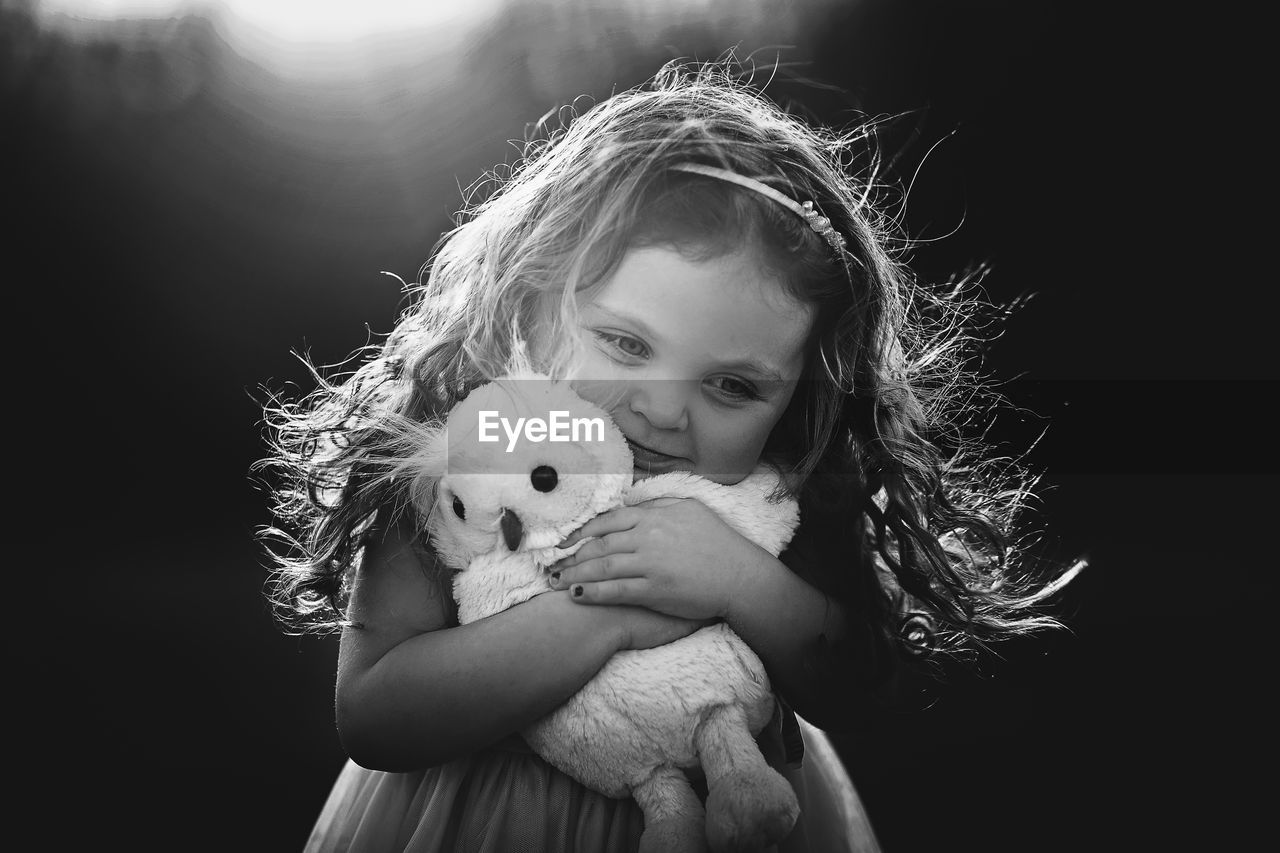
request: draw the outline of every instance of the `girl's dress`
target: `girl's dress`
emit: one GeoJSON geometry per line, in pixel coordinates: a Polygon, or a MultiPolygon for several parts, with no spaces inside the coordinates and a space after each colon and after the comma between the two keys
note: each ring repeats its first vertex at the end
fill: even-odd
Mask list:
{"type": "MultiPolygon", "coordinates": [[[[632,798],[614,799],[587,788],[538,757],[517,734],[483,751],[428,770],[404,773],[367,770],[348,760],[341,771],[308,840],[304,853],[576,853],[634,853],[644,826],[642,812],[632,798]]],[[[830,738],[779,703],[776,714],[757,739],[765,759],[791,783],[800,805],[800,816],[790,835],[776,846],[774,853],[880,853],[870,821],[830,738]]],[[[813,583],[814,565],[836,564],[831,552],[814,557],[812,539],[798,537],[783,554],[784,563],[813,583]]],[[[801,510],[819,521],[835,509],[821,505],[801,510]]],[[[451,590],[444,586],[444,601],[452,601],[451,590]]],[[[693,784],[705,800],[705,787],[693,784]]]]}
{"type": "MultiPolygon", "coordinates": [[[[633,799],[612,799],[586,788],[537,757],[516,735],[484,751],[423,772],[395,773],[368,770],[348,761],[341,772],[307,842],[306,853],[437,853],[633,853],[643,829],[643,816],[633,799]]],[[[785,764],[779,715],[759,740],[765,757],[792,782],[802,813],[792,833],[777,848],[777,853],[878,853],[879,847],[862,805],[830,741],[821,731],[799,720],[805,748],[799,769],[785,764]]]]}

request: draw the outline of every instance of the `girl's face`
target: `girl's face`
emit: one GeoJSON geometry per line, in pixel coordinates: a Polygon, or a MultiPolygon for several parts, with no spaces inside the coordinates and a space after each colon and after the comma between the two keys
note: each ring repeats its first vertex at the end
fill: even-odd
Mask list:
{"type": "Polygon", "coordinates": [[[671,247],[645,247],[629,251],[612,277],[578,305],[584,356],[571,384],[583,397],[608,410],[633,447],[637,477],[674,471],[689,471],[727,485],[743,480],[756,466],[769,435],[789,403],[804,365],[804,345],[813,322],[813,310],[788,295],[776,275],[763,268],[750,253],[741,251],[702,261],[689,259],[671,247]]]}

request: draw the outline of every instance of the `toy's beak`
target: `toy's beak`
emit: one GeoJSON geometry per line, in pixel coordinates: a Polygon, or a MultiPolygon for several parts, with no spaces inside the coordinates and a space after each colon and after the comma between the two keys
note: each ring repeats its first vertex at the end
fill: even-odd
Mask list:
{"type": "Polygon", "coordinates": [[[516,551],[520,544],[523,537],[523,525],[518,515],[510,509],[504,509],[500,521],[500,526],[504,541],[510,551],[516,551]]]}

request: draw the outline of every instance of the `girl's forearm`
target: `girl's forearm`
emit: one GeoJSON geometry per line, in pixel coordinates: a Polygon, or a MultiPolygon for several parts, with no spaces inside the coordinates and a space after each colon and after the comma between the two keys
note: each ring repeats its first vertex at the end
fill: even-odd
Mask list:
{"type": "Polygon", "coordinates": [[[368,668],[340,667],[337,708],[338,726],[345,750],[357,763],[375,770],[402,771],[433,766],[482,748],[544,716],[582,687],[625,642],[623,622],[611,608],[582,608],[571,603],[566,592],[550,592],[504,612],[466,625],[417,634],[395,645],[368,668]]]}
{"type": "Polygon", "coordinates": [[[775,691],[780,693],[797,712],[819,727],[837,729],[844,727],[850,715],[850,685],[843,683],[822,664],[822,657],[818,652],[820,635],[824,635],[830,648],[845,637],[848,627],[846,611],[836,602],[795,574],[780,561],[761,550],[756,561],[743,568],[741,582],[730,603],[726,621],[760,657],[769,673],[775,691]]]}

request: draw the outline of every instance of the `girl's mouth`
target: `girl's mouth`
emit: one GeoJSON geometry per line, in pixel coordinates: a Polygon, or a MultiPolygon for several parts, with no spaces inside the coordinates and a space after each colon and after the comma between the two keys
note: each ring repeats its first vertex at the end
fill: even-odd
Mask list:
{"type": "Polygon", "coordinates": [[[682,457],[672,456],[658,452],[637,443],[630,439],[626,440],[632,451],[636,467],[650,473],[661,471],[670,470],[686,460],[682,457]]]}

